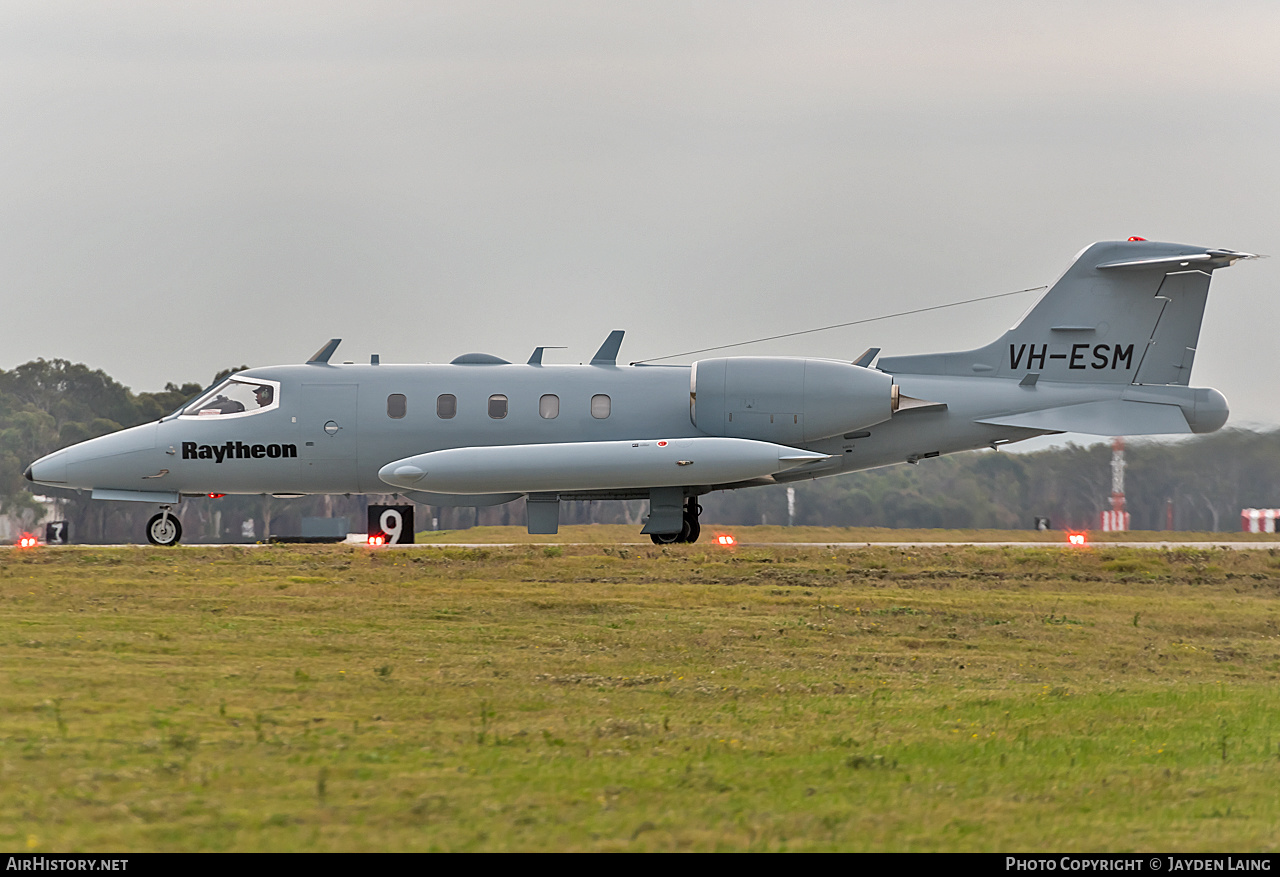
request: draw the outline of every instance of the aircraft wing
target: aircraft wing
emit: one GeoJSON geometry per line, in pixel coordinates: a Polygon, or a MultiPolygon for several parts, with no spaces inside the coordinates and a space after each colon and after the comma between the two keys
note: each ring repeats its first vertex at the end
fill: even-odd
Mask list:
{"type": "Polygon", "coordinates": [[[1057,407],[980,419],[979,423],[1061,432],[1073,432],[1106,436],[1123,435],[1187,434],[1192,431],[1182,410],[1178,405],[1122,400],[1105,400],[1057,407]]]}

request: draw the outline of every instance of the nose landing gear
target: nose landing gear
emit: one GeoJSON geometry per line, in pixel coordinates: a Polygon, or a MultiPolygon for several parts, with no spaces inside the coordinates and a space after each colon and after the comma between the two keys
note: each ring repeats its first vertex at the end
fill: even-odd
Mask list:
{"type": "Polygon", "coordinates": [[[681,530],[679,533],[651,534],[651,541],[655,544],[662,545],[686,543],[695,543],[700,535],[700,525],[699,518],[702,508],[695,497],[691,497],[686,500],[681,530]]]}
{"type": "Polygon", "coordinates": [[[178,544],[181,538],[182,530],[179,519],[175,516],[170,516],[170,506],[161,506],[161,512],[152,517],[146,527],[147,538],[151,544],[162,546],[170,546],[178,544]]]}

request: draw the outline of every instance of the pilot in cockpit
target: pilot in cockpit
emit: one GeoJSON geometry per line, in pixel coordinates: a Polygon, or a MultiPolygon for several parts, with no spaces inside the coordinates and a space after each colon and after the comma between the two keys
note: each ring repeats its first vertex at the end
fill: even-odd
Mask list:
{"type": "Polygon", "coordinates": [[[231,380],[222,385],[223,393],[215,391],[216,395],[209,402],[196,402],[188,412],[204,416],[230,415],[264,410],[273,406],[275,401],[275,388],[270,385],[250,383],[246,381],[231,380]]]}
{"type": "Polygon", "coordinates": [[[239,413],[245,411],[244,405],[240,402],[229,398],[224,395],[220,394],[213,400],[201,406],[201,414],[228,414],[239,413]]]}

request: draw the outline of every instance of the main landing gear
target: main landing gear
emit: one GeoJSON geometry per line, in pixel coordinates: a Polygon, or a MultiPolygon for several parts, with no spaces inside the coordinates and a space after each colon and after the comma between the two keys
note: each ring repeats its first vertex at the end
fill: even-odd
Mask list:
{"type": "Polygon", "coordinates": [[[172,546],[178,544],[181,538],[182,530],[179,519],[175,516],[171,515],[169,506],[161,506],[161,512],[152,517],[146,527],[147,538],[151,544],[162,546],[172,546]]]}
{"type": "Polygon", "coordinates": [[[650,538],[654,544],[662,545],[686,543],[695,543],[700,535],[700,527],[699,518],[702,508],[695,497],[691,497],[686,500],[681,531],[677,533],[662,534],[652,533],[650,538]]]}

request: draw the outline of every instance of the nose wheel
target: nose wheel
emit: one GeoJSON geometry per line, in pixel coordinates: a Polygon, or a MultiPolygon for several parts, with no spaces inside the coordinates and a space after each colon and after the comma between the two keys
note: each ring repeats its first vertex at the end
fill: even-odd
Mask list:
{"type": "Polygon", "coordinates": [[[182,530],[180,522],[177,517],[170,515],[169,510],[166,506],[162,511],[151,518],[146,527],[147,538],[151,544],[162,546],[170,546],[178,544],[181,538],[182,530]]]}
{"type": "Polygon", "coordinates": [[[700,535],[700,525],[699,518],[702,508],[695,498],[689,498],[686,502],[681,529],[680,533],[669,533],[665,534],[651,533],[651,540],[654,544],[663,545],[686,543],[695,543],[700,535]]]}

